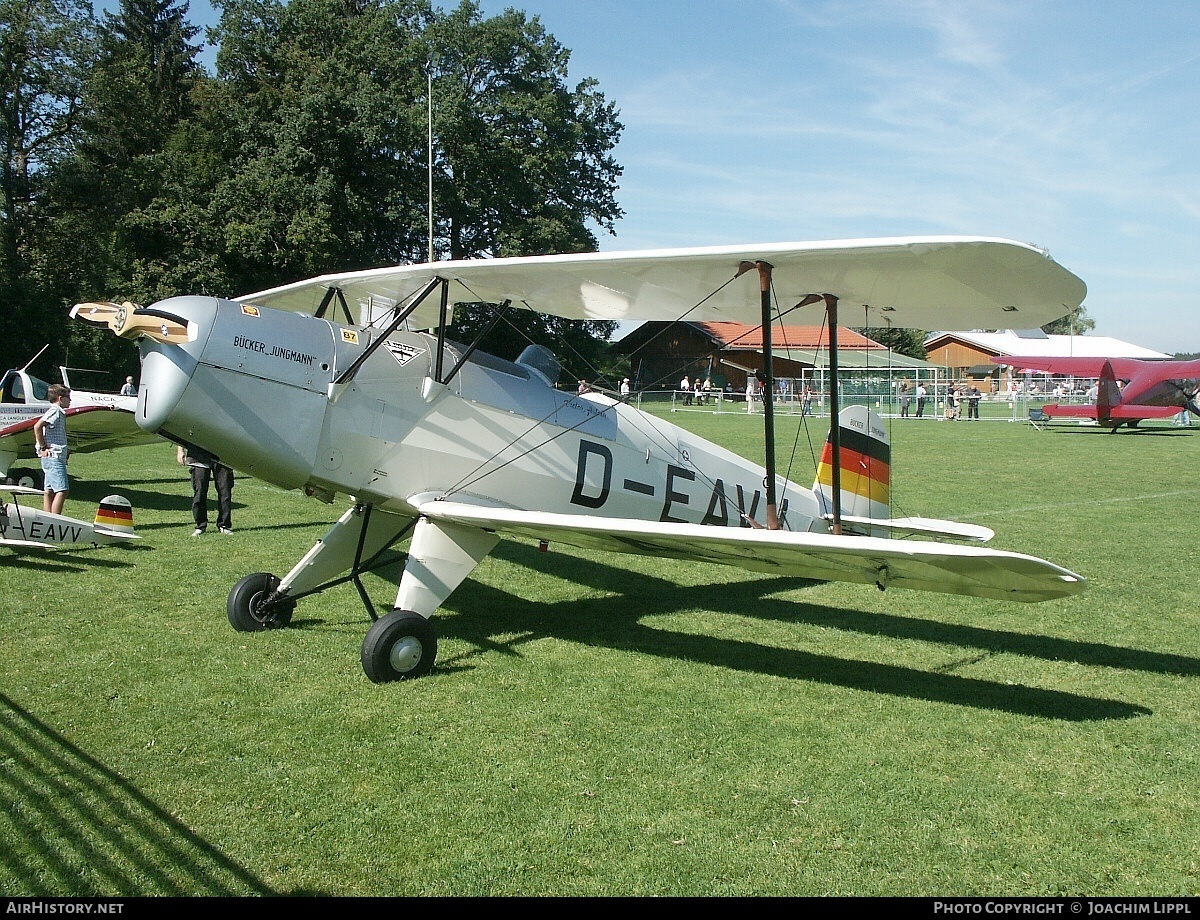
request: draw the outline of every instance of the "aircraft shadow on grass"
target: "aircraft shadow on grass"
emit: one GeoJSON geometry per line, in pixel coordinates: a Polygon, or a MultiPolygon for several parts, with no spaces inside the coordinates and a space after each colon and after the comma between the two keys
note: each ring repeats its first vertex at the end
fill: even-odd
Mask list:
{"type": "Polygon", "coordinates": [[[7,818],[0,818],[0,828],[23,845],[0,847],[0,869],[21,887],[6,894],[36,896],[267,896],[279,894],[248,869],[235,862],[120,775],[0,691],[0,758],[6,765],[0,780],[7,799],[21,803],[22,809],[6,809],[7,818]],[[86,882],[78,867],[85,867],[86,882]]]}
{"type": "MultiPolygon", "coordinates": [[[[871,635],[931,642],[980,650],[963,664],[1000,653],[1164,673],[1200,675],[1199,659],[966,626],[780,600],[765,595],[804,588],[812,582],[772,577],[728,584],[681,586],[623,567],[610,566],[578,556],[540,553],[534,546],[503,540],[492,553],[497,558],[604,592],[612,596],[540,604],[469,579],[447,606],[443,635],[471,643],[477,649],[456,661],[447,657],[438,668],[443,672],[465,667],[464,658],[486,653],[516,654],[519,645],[550,637],[594,647],[619,648],[726,668],[931,701],[1072,721],[1130,718],[1150,714],[1149,708],[1119,700],[1096,698],[896,665],[879,664],[688,633],[681,634],[642,624],[642,619],[693,608],[799,624],[803,623],[871,635]],[[501,642],[491,638],[498,632],[519,637],[501,642]]],[[[319,619],[295,618],[289,628],[311,628],[319,619]]],[[[349,591],[345,603],[355,603],[349,591]]]]}

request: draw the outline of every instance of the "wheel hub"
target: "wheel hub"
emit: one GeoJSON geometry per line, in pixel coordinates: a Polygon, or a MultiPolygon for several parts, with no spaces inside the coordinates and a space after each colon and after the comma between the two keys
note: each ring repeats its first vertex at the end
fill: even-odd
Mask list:
{"type": "Polygon", "coordinates": [[[389,659],[391,666],[399,673],[405,673],[410,671],[418,665],[422,656],[422,645],[415,637],[404,637],[393,644],[390,650],[389,659]]]}

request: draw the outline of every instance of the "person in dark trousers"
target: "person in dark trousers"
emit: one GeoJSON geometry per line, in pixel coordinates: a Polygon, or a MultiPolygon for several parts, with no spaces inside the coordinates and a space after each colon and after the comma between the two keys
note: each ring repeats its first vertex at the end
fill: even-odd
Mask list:
{"type": "Polygon", "coordinates": [[[973,385],[967,395],[968,411],[968,420],[979,420],[980,416],[979,412],[981,396],[981,392],[978,387],[973,385]]]}
{"type": "Polygon", "coordinates": [[[180,446],[177,451],[178,462],[190,467],[193,492],[192,509],[195,526],[192,536],[201,536],[208,528],[208,497],[210,480],[215,482],[218,506],[217,526],[221,534],[232,534],[231,514],[234,474],[232,469],[218,460],[214,455],[192,444],[185,447],[180,446]]]}

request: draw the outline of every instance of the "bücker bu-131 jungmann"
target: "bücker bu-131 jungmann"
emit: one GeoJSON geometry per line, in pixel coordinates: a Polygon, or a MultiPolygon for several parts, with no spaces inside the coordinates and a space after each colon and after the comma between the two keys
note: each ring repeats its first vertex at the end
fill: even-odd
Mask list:
{"type": "Polygon", "coordinates": [[[373,621],[362,644],[362,668],[376,682],[416,677],[433,668],[438,641],[430,618],[505,534],[551,544],[723,563],[765,573],[1028,602],[1066,597],[1084,589],[1085,579],[1044,559],[975,545],[993,536],[986,528],[924,518],[889,518],[890,449],[885,426],[864,407],[839,408],[835,386],[831,429],[812,489],[782,479],[774,469],[771,320],[828,315],[832,380],[836,380],[838,306],[859,326],[933,329],[1031,327],[1047,323],[1081,304],[1085,285],[1040,249],[1001,239],[933,237],[844,241],[433,262],[324,276],[231,299],[185,295],[128,311],[106,303],[77,304],[71,315],[139,342],[142,361],[137,424],[168,439],[200,445],[240,472],[329,502],[341,494],[353,500],[340,519],[284,577],[259,572],[244,577],[230,592],[226,612],[236,630],[251,631],[287,626],[299,599],[353,580],[373,621]],[[447,339],[445,329],[459,302],[529,309],[572,319],[733,321],[764,324],[766,464],[761,466],[606,394],[559,390],[557,358],[537,344],[510,362],[447,339]],[[378,617],[358,578],[402,540],[408,541],[393,611],[378,617]]]}

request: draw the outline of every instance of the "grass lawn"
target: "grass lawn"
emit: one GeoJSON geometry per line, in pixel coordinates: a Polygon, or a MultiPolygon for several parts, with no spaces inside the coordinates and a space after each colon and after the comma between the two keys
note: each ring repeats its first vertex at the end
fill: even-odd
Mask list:
{"type": "MultiPolygon", "coordinates": [[[[132,500],[140,544],[25,557],[0,552],[0,893],[7,895],[792,895],[1194,895],[1200,892],[1200,595],[1196,575],[1200,544],[1200,431],[1150,423],[1134,434],[1072,425],[892,420],[894,513],[973,521],[995,529],[994,547],[1042,556],[1087,577],[1090,589],[1075,598],[1030,605],[834,584],[811,586],[729,568],[503,541],[438,613],[439,664],[427,679],[378,686],[366,680],[358,656],[370,619],[349,583],[301,601],[288,630],[237,634],[225,619],[226,594],[245,573],[286,573],[343,510],[245,478],[234,488],[234,535],[191,538],[189,482],[168,443],[75,457],[68,514],[89,519],[105,494],[132,500]]],[[[762,416],[676,411],[670,419],[752,458],[761,455],[762,416]]],[[[795,481],[809,484],[825,429],[777,418],[778,460],[795,481]]],[[[364,582],[377,607],[389,610],[396,588],[371,575],[364,582]]]]}

